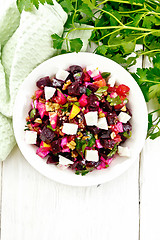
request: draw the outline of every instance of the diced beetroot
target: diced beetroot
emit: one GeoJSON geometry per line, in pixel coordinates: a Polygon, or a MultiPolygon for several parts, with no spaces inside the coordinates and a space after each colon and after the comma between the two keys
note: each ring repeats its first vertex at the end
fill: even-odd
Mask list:
{"type": "Polygon", "coordinates": [[[33,108],[37,109],[38,105],[38,101],[36,100],[33,101],[33,99],[31,103],[32,108],[33,108]]]}
{"type": "Polygon", "coordinates": [[[43,118],[46,112],[46,107],[44,103],[38,102],[38,106],[37,106],[41,119],[43,118]]]}
{"type": "Polygon", "coordinates": [[[86,88],[93,83],[88,82],[85,82],[84,84],[86,88]]]}
{"type": "Polygon", "coordinates": [[[49,164],[57,164],[59,162],[59,158],[57,154],[57,156],[55,155],[50,155],[47,160],[46,163],[49,164]]]}
{"type": "Polygon", "coordinates": [[[45,76],[47,77],[40,78],[36,83],[37,87],[41,89],[44,89],[45,86],[52,86],[52,84],[51,80],[49,76],[45,76]]]}
{"type": "Polygon", "coordinates": [[[116,125],[117,129],[119,132],[123,132],[123,126],[121,122],[118,122],[116,125]]]}
{"type": "Polygon", "coordinates": [[[38,148],[36,152],[36,154],[42,158],[46,157],[49,153],[50,151],[43,148],[38,148]]]}
{"type": "Polygon", "coordinates": [[[108,165],[112,162],[113,158],[109,158],[111,159],[107,159],[106,162],[108,165]]]}
{"type": "Polygon", "coordinates": [[[69,71],[73,74],[80,73],[78,72],[83,72],[83,70],[81,66],[77,65],[72,65],[69,67],[69,71]]]}
{"type": "Polygon", "coordinates": [[[61,142],[61,146],[62,148],[67,145],[68,141],[67,142],[67,137],[63,137],[65,138],[62,138],[61,142]]]}
{"type": "Polygon", "coordinates": [[[57,90],[57,95],[60,99],[60,101],[61,99],[60,104],[63,105],[67,102],[67,100],[63,93],[59,90],[57,90]]]}
{"type": "Polygon", "coordinates": [[[64,147],[62,150],[62,152],[68,152],[69,154],[70,150],[68,147],[64,147]]]}
{"type": "Polygon", "coordinates": [[[94,81],[101,79],[102,79],[102,77],[100,73],[98,73],[100,74],[94,77],[93,78],[94,81]]]}
{"type": "Polygon", "coordinates": [[[109,165],[112,161],[114,159],[112,158],[106,159],[102,157],[104,156],[101,156],[100,159],[102,161],[109,165]]]}
{"type": "Polygon", "coordinates": [[[53,129],[55,129],[57,125],[58,114],[55,112],[49,112],[49,120],[51,125],[53,129]]]}
{"type": "Polygon", "coordinates": [[[115,92],[116,92],[116,89],[118,88],[114,87],[110,87],[110,86],[109,84],[107,91],[108,93],[115,92]]]}
{"type": "Polygon", "coordinates": [[[32,128],[37,127],[41,124],[38,123],[33,123],[35,124],[31,123],[32,128]]]}
{"type": "Polygon", "coordinates": [[[115,125],[111,125],[111,127],[112,131],[114,131],[117,135],[119,132],[123,132],[123,126],[121,122],[119,122],[115,125]]]}
{"type": "Polygon", "coordinates": [[[44,126],[40,134],[40,138],[43,142],[48,143],[52,142],[56,135],[55,132],[48,128],[46,127],[48,126],[44,126]]]}
{"type": "Polygon", "coordinates": [[[86,72],[84,72],[84,77],[83,81],[86,82],[90,82],[90,77],[88,73],[86,72]]]}
{"type": "Polygon", "coordinates": [[[61,152],[61,139],[56,139],[58,140],[52,141],[51,145],[53,154],[55,154],[61,152]]]}
{"type": "Polygon", "coordinates": [[[102,161],[100,165],[98,165],[97,170],[105,169],[106,167],[106,163],[102,161]]]}
{"type": "Polygon", "coordinates": [[[115,138],[114,139],[115,143],[118,143],[122,141],[121,136],[117,134],[115,138]]]}
{"type": "Polygon", "coordinates": [[[99,139],[97,139],[96,142],[96,147],[99,148],[103,148],[103,146],[101,144],[99,139]]]}
{"type": "Polygon", "coordinates": [[[100,158],[101,161],[106,162],[106,160],[102,155],[100,158]]]}
{"type": "Polygon", "coordinates": [[[115,143],[115,141],[111,139],[112,140],[106,139],[100,139],[100,141],[101,145],[105,148],[109,148],[109,149],[114,147],[115,143]]]}
{"type": "Polygon", "coordinates": [[[91,83],[90,83],[88,87],[93,93],[97,91],[99,87],[91,83]]]}
{"type": "Polygon", "coordinates": [[[75,135],[69,135],[68,137],[67,135],[67,140],[68,142],[75,141],[75,135]]]}
{"type": "Polygon", "coordinates": [[[88,97],[84,94],[80,97],[79,102],[81,107],[83,107],[87,105],[88,101],[87,102],[88,97]]]}
{"type": "Polygon", "coordinates": [[[44,91],[42,90],[37,90],[35,91],[36,99],[37,99],[42,95],[44,91]]]}
{"type": "Polygon", "coordinates": [[[50,151],[51,149],[51,145],[49,144],[44,143],[46,142],[41,141],[40,146],[41,149],[44,149],[44,151],[50,151]]]}

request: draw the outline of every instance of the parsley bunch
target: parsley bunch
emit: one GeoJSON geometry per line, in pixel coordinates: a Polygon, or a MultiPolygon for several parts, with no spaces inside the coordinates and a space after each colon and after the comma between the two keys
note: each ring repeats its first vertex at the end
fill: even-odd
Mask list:
{"type": "MultiPolygon", "coordinates": [[[[133,76],[141,88],[147,102],[148,101],[153,98],[157,98],[160,104],[160,5],[159,1],[151,0],[104,0],[100,1],[92,0],[57,0],[68,15],[68,19],[65,25],[65,31],[66,33],[64,37],[59,36],[56,34],[52,34],[53,44],[54,48],[59,49],[59,53],[74,52],[74,51],[79,52],[84,44],[80,38],[72,39],[68,37],[70,33],[79,30],[92,30],[92,35],[89,42],[97,45],[95,53],[102,55],[115,61],[127,69],[135,64],[138,57],[141,56],[147,56],[150,60],[153,66],[147,69],[137,69],[137,72],[133,74],[133,76]],[[143,49],[136,51],[135,48],[136,44],[143,44],[143,49]],[[61,50],[64,41],[67,47],[67,50],[61,50]],[[86,24],[90,27],[85,28],[80,24],[86,24]]],[[[40,3],[46,3],[53,4],[51,0],[17,0],[17,5],[21,13],[23,9],[30,11],[34,5],[37,9],[40,3]]],[[[148,137],[153,138],[160,136],[160,130],[158,124],[160,121],[159,115],[156,120],[153,117],[154,111],[149,114],[148,137]]],[[[157,108],[157,113],[160,111],[157,108]]]]}

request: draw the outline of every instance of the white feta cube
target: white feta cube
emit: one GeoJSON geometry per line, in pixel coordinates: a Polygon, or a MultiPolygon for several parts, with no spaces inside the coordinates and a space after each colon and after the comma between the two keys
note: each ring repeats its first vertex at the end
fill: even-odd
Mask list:
{"type": "Polygon", "coordinates": [[[126,147],[118,146],[118,154],[121,156],[130,157],[130,151],[128,147],[126,147]]]}
{"type": "Polygon", "coordinates": [[[69,72],[62,69],[59,69],[57,73],[56,72],[56,77],[57,79],[65,81],[69,74],[69,72]]]}
{"type": "Polygon", "coordinates": [[[56,92],[56,88],[46,86],[44,87],[45,99],[48,100],[53,97],[54,93],[56,92]]]}
{"type": "Polygon", "coordinates": [[[78,125],[77,124],[69,123],[64,123],[63,125],[62,132],[68,135],[75,135],[76,134],[78,129],[78,125]]]}
{"type": "Polygon", "coordinates": [[[108,81],[108,84],[111,86],[109,87],[114,87],[116,80],[117,79],[113,76],[111,76],[108,81]]]}
{"type": "Polygon", "coordinates": [[[28,144],[36,144],[37,136],[37,132],[33,131],[27,131],[29,130],[25,131],[25,142],[28,144]]]}
{"type": "Polygon", "coordinates": [[[93,125],[97,126],[98,118],[98,112],[96,111],[92,112],[89,112],[84,115],[85,116],[86,124],[89,126],[93,126],[93,125]]]}
{"type": "Polygon", "coordinates": [[[65,166],[71,164],[75,163],[74,162],[65,157],[64,157],[60,155],[59,156],[59,164],[65,166]]]}
{"type": "Polygon", "coordinates": [[[118,116],[118,120],[123,123],[127,123],[130,119],[132,117],[130,115],[124,112],[120,112],[120,114],[118,116]]]}
{"type": "Polygon", "coordinates": [[[90,65],[86,67],[86,71],[91,71],[98,70],[98,67],[95,65],[90,65]]]}
{"type": "Polygon", "coordinates": [[[107,117],[103,117],[98,119],[97,127],[101,129],[108,130],[108,126],[106,118],[107,117]]]}
{"type": "Polygon", "coordinates": [[[99,71],[98,67],[94,65],[89,65],[91,66],[87,66],[86,69],[87,72],[92,72],[90,73],[89,74],[92,78],[98,75],[99,75],[99,71]]]}
{"type": "Polygon", "coordinates": [[[99,161],[99,157],[98,152],[97,150],[86,150],[85,153],[85,159],[88,161],[98,162],[99,161]]]}

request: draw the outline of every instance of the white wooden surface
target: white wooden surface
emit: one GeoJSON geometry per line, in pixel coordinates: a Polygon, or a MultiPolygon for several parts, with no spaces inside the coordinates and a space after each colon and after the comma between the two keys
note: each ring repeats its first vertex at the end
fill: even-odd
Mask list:
{"type": "MultiPolygon", "coordinates": [[[[116,240],[120,239],[127,240],[160,240],[160,230],[159,225],[160,219],[160,190],[159,186],[160,180],[160,138],[154,141],[147,140],[140,157],[127,172],[111,182],[103,184],[98,187],[72,187],[63,185],[50,180],[44,177],[34,170],[22,156],[17,146],[13,150],[6,161],[0,165],[0,186],[1,192],[0,196],[1,218],[1,240],[75,240],[116,240]]],[[[142,58],[137,62],[137,67],[142,67],[142,58]]],[[[132,70],[134,72],[135,66],[132,70]]]]}

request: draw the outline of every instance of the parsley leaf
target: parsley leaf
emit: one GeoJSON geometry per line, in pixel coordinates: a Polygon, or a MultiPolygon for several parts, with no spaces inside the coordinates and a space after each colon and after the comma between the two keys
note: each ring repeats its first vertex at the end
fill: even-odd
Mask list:
{"type": "Polygon", "coordinates": [[[93,15],[93,13],[91,9],[88,4],[84,3],[83,3],[80,8],[79,11],[84,13],[90,17],[94,16],[93,15]]]}
{"type": "Polygon", "coordinates": [[[83,45],[83,43],[81,39],[79,38],[74,38],[76,39],[71,39],[69,40],[70,44],[71,52],[77,52],[78,53],[81,49],[83,45]]]}
{"type": "Polygon", "coordinates": [[[51,36],[53,40],[53,48],[57,49],[61,49],[62,45],[64,41],[63,37],[58,36],[57,34],[55,34],[51,35],[51,36]]]}

